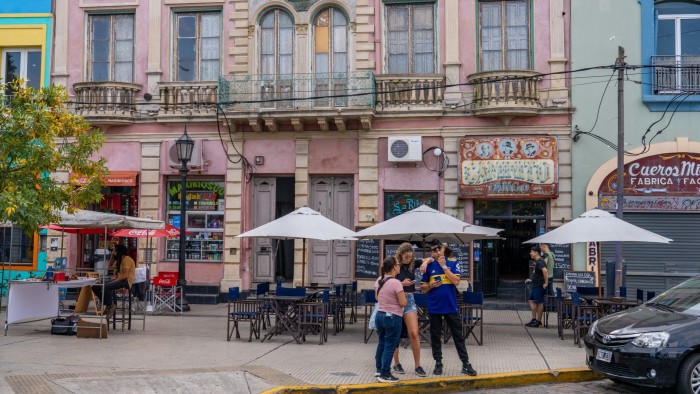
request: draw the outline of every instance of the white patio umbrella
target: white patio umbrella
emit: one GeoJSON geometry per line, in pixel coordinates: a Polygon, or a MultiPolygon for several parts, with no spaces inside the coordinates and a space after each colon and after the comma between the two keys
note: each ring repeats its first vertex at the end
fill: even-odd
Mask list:
{"type": "Polygon", "coordinates": [[[431,208],[425,205],[419,207],[360,231],[355,235],[359,239],[378,239],[401,240],[412,242],[419,241],[423,242],[430,239],[438,239],[443,242],[447,242],[463,244],[479,239],[500,239],[499,233],[501,229],[473,225],[431,208]]]}
{"type": "Polygon", "coordinates": [[[599,209],[593,209],[584,213],[577,218],[547,233],[522,243],[557,243],[561,244],[587,242],[635,242],[668,243],[672,240],[617,218],[615,215],[599,209]]]}
{"type": "MultiPolygon", "coordinates": [[[[336,240],[356,240],[354,232],[327,218],[319,212],[307,207],[302,207],[288,214],[261,226],[238,235],[237,237],[246,237],[269,238],[280,240],[295,239],[303,239],[302,262],[302,286],[304,286],[306,239],[313,239],[325,241],[336,240]]],[[[276,254],[276,248],[273,249],[273,259],[276,254]]]]}

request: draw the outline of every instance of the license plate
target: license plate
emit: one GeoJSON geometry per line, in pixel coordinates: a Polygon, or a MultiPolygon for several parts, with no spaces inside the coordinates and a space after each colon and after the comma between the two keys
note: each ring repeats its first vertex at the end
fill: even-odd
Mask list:
{"type": "Polygon", "coordinates": [[[611,362],[612,356],[612,352],[608,350],[602,349],[597,349],[596,358],[598,360],[606,362],[611,362]]]}

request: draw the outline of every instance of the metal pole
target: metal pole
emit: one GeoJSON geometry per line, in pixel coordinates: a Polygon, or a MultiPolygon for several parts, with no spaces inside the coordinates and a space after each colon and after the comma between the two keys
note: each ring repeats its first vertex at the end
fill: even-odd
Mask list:
{"type": "MultiPolygon", "coordinates": [[[[615,66],[618,72],[617,82],[618,120],[617,161],[617,200],[616,215],[618,219],[623,219],[624,202],[624,81],[625,61],[624,48],[620,46],[618,49],[618,56],[616,60],[615,66]]],[[[622,242],[616,242],[615,277],[615,294],[619,297],[619,288],[622,283],[622,242]]]]}
{"type": "Polygon", "coordinates": [[[187,174],[189,170],[187,166],[187,160],[183,160],[181,168],[178,170],[181,176],[180,207],[180,224],[179,247],[178,281],[177,285],[181,287],[182,298],[184,299],[185,295],[185,287],[187,283],[185,276],[186,274],[186,256],[185,252],[186,222],[186,195],[187,191],[186,182],[187,174]]]}

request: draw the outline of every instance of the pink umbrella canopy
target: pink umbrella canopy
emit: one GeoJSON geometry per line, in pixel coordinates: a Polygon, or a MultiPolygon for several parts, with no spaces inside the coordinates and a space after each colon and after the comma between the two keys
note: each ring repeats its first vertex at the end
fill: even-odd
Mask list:
{"type": "Polygon", "coordinates": [[[112,236],[125,237],[138,238],[161,237],[178,237],[180,234],[180,230],[176,227],[166,223],[164,228],[156,230],[138,229],[123,229],[116,231],[111,234],[112,236]]]}

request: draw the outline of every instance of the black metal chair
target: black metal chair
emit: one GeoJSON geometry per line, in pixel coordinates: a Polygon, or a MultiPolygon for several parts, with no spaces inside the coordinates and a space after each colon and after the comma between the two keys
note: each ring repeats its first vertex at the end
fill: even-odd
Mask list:
{"type": "Polygon", "coordinates": [[[252,299],[244,300],[240,299],[240,289],[237,287],[229,288],[228,298],[227,341],[230,341],[234,331],[237,339],[240,339],[239,326],[240,322],[246,322],[250,324],[249,342],[251,342],[254,334],[256,339],[260,339],[261,313],[261,301],[252,299]]]}

